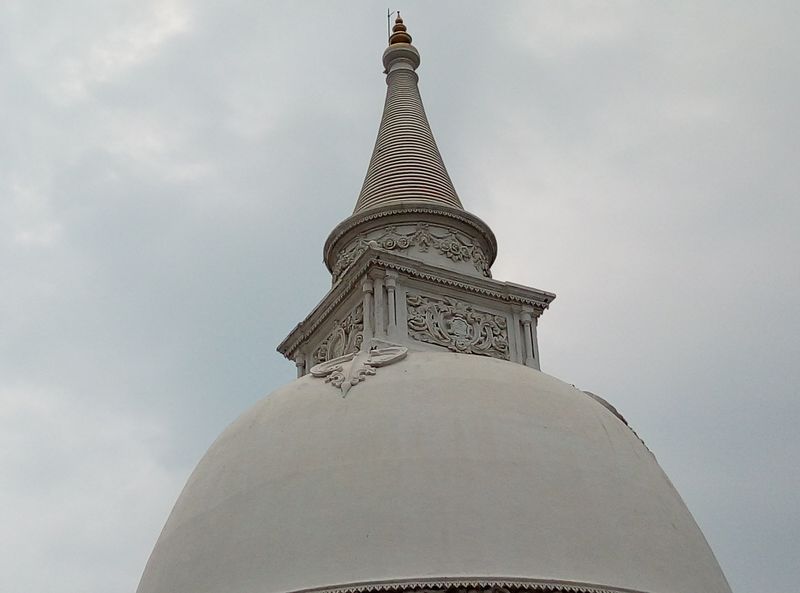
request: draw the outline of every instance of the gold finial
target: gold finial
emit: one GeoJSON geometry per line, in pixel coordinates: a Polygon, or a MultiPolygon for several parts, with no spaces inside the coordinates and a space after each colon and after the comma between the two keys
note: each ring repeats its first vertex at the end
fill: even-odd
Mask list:
{"type": "Polygon", "coordinates": [[[410,44],[412,40],[411,34],[407,33],[407,29],[398,11],[389,41],[389,45],[400,43],[405,43],[410,44]]]}

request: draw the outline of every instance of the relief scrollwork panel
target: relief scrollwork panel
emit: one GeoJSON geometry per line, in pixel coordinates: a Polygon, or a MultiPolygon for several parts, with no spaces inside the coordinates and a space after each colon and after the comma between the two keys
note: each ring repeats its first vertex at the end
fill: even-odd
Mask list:
{"type": "Polygon", "coordinates": [[[452,261],[457,262],[463,261],[472,262],[476,269],[485,276],[490,276],[488,259],[480,245],[468,237],[450,228],[434,226],[426,223],[419,223],[412,230],[402,231],[394,226],[387,227],[382,233],[376,236],[360,235],[339,253],[332,270],[334,280],[338,279],[373,242],[379,249],[386,251],[405,250],[415,246],[420,252],[427,252],[432,248],[452,261]]]}
{"type": "Polygon", "coordinates": [[[361,348],[363,337],[363,307],[360,303],[343,319],[334,321],[334,326],[331,331],[313,352],[313,364],[317,364],[348,354],[356,352],[361,348]]]}
{"type": "Polygon", "coordinates": [[[410,337],[416,340],[445,347],[455,352],[483,355],[506,360],[510,359],[507,317],[478,309],[472,305],[450,297],[437,298],[408,293],[406,299],[408,332],[410,337]]]}

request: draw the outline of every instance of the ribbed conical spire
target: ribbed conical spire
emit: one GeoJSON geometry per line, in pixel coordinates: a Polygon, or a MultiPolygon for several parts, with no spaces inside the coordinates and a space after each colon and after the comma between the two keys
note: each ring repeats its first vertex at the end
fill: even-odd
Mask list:
{"type": "Polygon", "coordinates": [[[420,62],[419,52],[411,43],[411,37],[398,14],[383,60],[388,88],[383,114],[375,146],[354,213],[377,207],[409,202],[463,208],[445,167],[429,125],[418,89],[416,69],[420,62]]]}

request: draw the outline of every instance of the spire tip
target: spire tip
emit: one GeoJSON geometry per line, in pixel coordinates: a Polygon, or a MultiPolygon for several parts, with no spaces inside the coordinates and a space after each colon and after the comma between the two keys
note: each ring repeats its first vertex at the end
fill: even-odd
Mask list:
{"type": "Polygon", "coordinates": [[[392,33],[389,38],[389,45],[392,45],[400,43],[405,43],[410,44],[412,40],[411,35],[407,32],[407,28],[404,23],[399,11],[398,10],[394,25],[392,29],[392,33]]]}

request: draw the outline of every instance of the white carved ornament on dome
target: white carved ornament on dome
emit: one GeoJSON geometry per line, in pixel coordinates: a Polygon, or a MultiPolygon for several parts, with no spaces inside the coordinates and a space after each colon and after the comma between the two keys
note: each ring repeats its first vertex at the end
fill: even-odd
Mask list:
{"type": "Polygon", "coordinates": [[[408,352],[407,348],[399,346],[388,346],[344,355],[316,365],[310,369],[310,375],[319,378],[325,378],[325,382],[329,383],[336,387],[341,389],[342,397],[346,396],[351,387],[365,380],[367,376],[376,374],[376,368],[391,364],[405,358],[408,352]]]}

